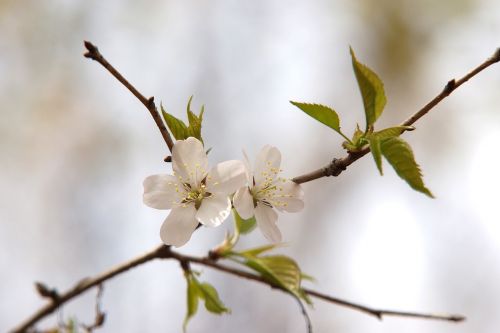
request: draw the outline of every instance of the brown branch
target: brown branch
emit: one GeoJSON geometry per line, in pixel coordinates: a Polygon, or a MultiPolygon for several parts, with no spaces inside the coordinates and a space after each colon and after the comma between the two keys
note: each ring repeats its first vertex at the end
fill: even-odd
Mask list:
{"type": "Polygon", "coordinates": [[[161,118],[154,101],[154,97],[147,98],[143,95],[131,84],[122,76],[120,72],[113,67],[102,55],[99,51],[97,47],[88,41],[84,41],[84,45],[87,51],[84,55],[85,57],[96,61],[102,65],[106,69],[120,82],[147,108],[154,120],[161,133],[162,136],[167,145],[169,150],[172,151],[173,144],[174,144],[172,139],[161,118]]]}
{"type": "MultiPolygon", "coordinates": [[[[50,289],[41,283],[37,283],[36,287],[41,296],[50,299],[49,303],[41,308],[17,327],[13,329],[11,333],[25,332],[34,326],[38,321],[54,312],[62,305],[86,291],[94,287],[102,285],[106,281],[133,268],[155,259],[174,259],[183,265],[195,263],[213,268],[226,273],[265,284],[273,288],[288,292],[255,274],[222,265],[212,259],[188,256],[172,251],[169,246],[162,245],[152,251],[91,278],[84,279],[70,289],[63,293],[59,293],[54,289],[50,289]]],[[[147,99],[118,72],[102,55],[94,45],[86,41],[84,44],[88,51],[83,55],[98,62],[105,68],[129,90],[133,93],[150,112],[162,135],[170,151],[172,150],[173,142],[157,110],[153,97],[147,99]]],[[[376,309],[320,293],[313,290],[304,289],[305,292],[311,296],[339,305],[360,311],[374,316],[380,319],[384,316],[396,316],[443,320],[455,322],[463,321],[465,317],[458,315],[439,315],[376,309]]],[[[408,126],[413,124],[427,113],[460,86],[483,70],[495,63],[500,61],[500,49],[497,49],[494,55],[459,80],[450,80],[441,93],[403,123],[401,125],[408,126]]],[[[325,167],[292,179],[297,183],[302,183],[329,176],[338,176],[350,165],[369,152],[369,148],[365,148],[358,152],[351,152],[345,158],[335,159],[325,167]]]]}
{"type": "MultiPolygon", "coordinates": [[[[460,86],[479,73],[490,66],[500,61],[500,49],[499,47],[491,57],[465,75],[465,76],[458,80],[453,79],[449,81],[441,92],[422,108],[401,124],[401,126],[408,126],[412,125],[426,114],[454,91],[460,86]]],[[[292,180],[299,184],[307,182],[324,177],[337,176],[341,174],[346,168],[357,160],[365,155],[370,151],[369,147],[366,147],[357,152],[349,152],[348,155],[340,159],[335,159],[326,166],[322,168],[294,178],[292,180]]]]}
{"type": "MultiPolygon", "coordinates": [[[[289,292],[257,275],[248,272],[224,265],[208,257],[199,257],[184,255],[178,252],[173,251],[169,246],[161,245],[152,251],[115,267],[94,277],[84,279],[68,290],[62,293],[57,293],[58,298],[50,300],[52,301],[41,308],[17,327],[9,331],[12,333],[19,333],[26,332],[31,328],[39,321],[55,311],[61,306],[84,292],[94,287],[98,287],[108,280],[133,268],[156,259],[173,259],[178,261],[181,265],[198,264],[212,268],[231,275],[265,284],[274,289],[277,289],[287,293],[289,292]]],[[[465,317],[457,315],[438,315],[375,309],[320,293],[316,291],[308,289],[303,289],[308,295],[339,305],[373,315],[380,319],[384,316],[388,316],[413,317],[427,319],[435,319],[456,322],[463,321],[465,317]]]]}
{"type": "Polygon", "coordinates": [[[374,316],[381,320],[385,316],[392,316],[409,317],[425,319],[440,320],[455,322],[460,322],[465,320],[465,317],[461,315],[449,315],[429,314],[410,312],[387,310],[376,309],[372,308],[366,306],[341,299],[324,294],[318,292],[313,290],[307,289],[303,290],[309,295],[323,300],[332,303],[366,313],[374,316]]]}
{"type": "Polygon", "coordinates": [[[106,281],[137,266],[163,256],[163,252],[169,252],[169,247],[165,246],[161,246],[152,251],[115,267],[92,278],[86,278],[77,283],[75,286],[63,293],[57,293],[58,298],[52,299],[52,301],[35,312],[32,316],[27,319],[16,328],[12,330],[12,333],[17,332],[25,332],[36,323],[43,318],[49,315],[59,308],[59,307],[75,297],[92,288],[100,285],[106,281]]]}
{"type": "Polygon", "coordinates": [[[101,303],[104,290],[103,284],[99,284],[97,288],[98,288],[95,304],[95,314],[94,321],[93,323],[88,325],[83,324],[79,325],[88,333],[92,333],[95,330],[103,326],[106,318],[106,313],[103,312],[101,308],[101,303]]]}
{"type": "MultiPolygon", "coordinates": [[[[377,309],[369,307],[356,303],[324,294],[310,289],[304,288],[304,292],[313,297],[321,299],[328,302],[366,313],[381,319],[385,316],[390,316],[409,317],[425,319],[440,320],[455,322],[460,322],[465,320],[465,317],[461,315],[435,314],[430,314],[410,312],[377,309]]],[[[266,280],[260,276],[237,269],[223,265],[207,257],[202,258],[184,255],[171,251],[172,258],[181,261],[186,261],[210,267],[217,270],[242,278],[262,283],[267,285],[274,289],[277,289],[289,293],[288,291],[266,280]]]]}

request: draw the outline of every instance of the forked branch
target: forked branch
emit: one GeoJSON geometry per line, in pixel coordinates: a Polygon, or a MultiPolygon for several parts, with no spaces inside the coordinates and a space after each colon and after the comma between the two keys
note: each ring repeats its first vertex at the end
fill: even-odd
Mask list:
{"type": "MultiPolygon", "coordinates": [[[[73,287],[64,292],[60,293],[54,290],[58,297],[50,298],[50,302],[40,309],[16,328],[12,329],[11,333],[17,333],[26,332],[35,325],[38,321],[54,312],[61,306],[86,291],[92,288],[101,286],[106,281],[131,269],[156,259],[172,259],[177,261],[182,264],[197,264],[212,268],[225,273],[264,284],[287,293],[289,292],[257,275],[238,269],[224,265],[209,257],[199,257],[184,255],[171,249],[171,247],[162,245],[143,255],[115,267],[92,278],[86,278],[79,282],[73,287]]],[[[384,316],[416,317],[426,319],[435,319],[456,322],[463,321],[465,318],[459,315],[439,315],[376,309],[334,297],[309,289],[304,289],[305,292],[311,296],[335,304],[348,307],[362,312],[370,314],[380,319],[384,316]]]]}
{"type": "MultiPolygon", "coordinates": [[[[490,66],[500,61],[500,48],[495,51],[493,55],[460,79],[458,80],[453,79],[448,82],[442,91],[422,108],[401,124],[401,126],[410,126],[412,125],[421,118],[459,87],[473,77],[490,66]]],[[[324,177],[335,176],[339,175],[350,165],[365,155],[370,151],[369,146],[359,151],[349,153],[344,157],[339,159],[335,158],[329,164],[322,168],[296,177],[292,179],[295,182],[300,184],[324,177]]]]}
{"type": "MultiPolygon", "coordinates": [[[[61,306],[91,288],[100,286],[105,282],[129,270],[156,259],[172,259],[182,263],[189,263],[202,265],[242,278],[255,281],[283,291],[288,292],[257,275],[231,267],[223,265],[209,256],[201,257],[186,256],[172,250],[169,246],[161,245],[150,252],[115,267],[94,277],[84,279],[65,292],[59,293],[56,289],[51,289],[40,283],[36,285],[41,296],[48,299],[48,303],[10,332],[14,333],[27,332],[40,320],[54,312],[61,306]]],[[[162,120],[155,105],[153,97],[146,98],[115,69],[102,55],[92,43],[85,41],[87,52],[83,55],[98,62],[105,68],[133,94],[149,111],[170,151],[173,146],[173,141],[162,120]]],[[[457,322],[464,321],[464,317],[460,315],[442,315],[375,309],[308,289],[303,289],[308,295],[335,304],[357,310],[374,316],[380,319],[385,316],[391,316],[410,317],[426,319],[433,319],[457,322]]],[[[441,93],[403,123],[402,125],[408,126],[413,124],[427,113],[460,86],[483,70],[495,63],[500,61],[500,48],[492,56],[459,80],[450,80],[441,93]]],[[[341,159],[335,159],[325,167],[293,179],[297,183],[303,183],[327,176],[338,176],[351,164],[368,153],[370,149],[366,148],[358,152],[350,153],[341,159]]]]}
{"type": "Polygon", "coordinates": [[[143,95],[117,70],[102,56],[97,47],[90,42],[86,41],[85,40],[84,45],[87,51],[84,56],[98,62],[116,78],[120,82],[147,108],[160,131],[162,136],[170,151],[172,151],[173,141],[161,118],[154,101],[154,97],[147,98],[143,95]]]}

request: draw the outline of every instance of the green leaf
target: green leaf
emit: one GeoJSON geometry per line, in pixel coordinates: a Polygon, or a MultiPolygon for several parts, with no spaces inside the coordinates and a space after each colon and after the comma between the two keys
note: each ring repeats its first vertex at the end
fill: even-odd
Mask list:
{"type": "Polygon", "coordinates": [[[194,137],[198,139],[203,143],[203,140],[201,134],[202,123],[204,110],[204,106],[202,106],[200,114],[197,116],[190,109],[193,96],[191,96],[188,102],[187,108],[188,126],[181,120],[170,114],[166,112],[161,104],[161,111],[164,119],[170,131],[176,140],[183,140],[189,137],[194,137]]]}
{"type": "Polygon", "coordinates": [[[166,112],[162,105],[161,106],[161,111],[164,119],[170,131],[176,140],[183,140],[190,136],[188,134],[188,129],[186,125],[185,125],[183,121],[166,112]]]}
{"type": "Polygon", "coordinates": [[[302,272],[301,275],[301,279],[303,280],[307,280],[311,282],[316,282],[316,279],[312,276],[308,274],[302,272]]]}
{"type": "Polygon", "coordinates": [[[300,285],[302,276],[300,269],[296,262],[292,259],[286,256],[282,255],[275,255],[269,256],[260,257],[260,262],[267,266],[274,275],[284,284],[286,288],[292,290],[297,291],[300,289],[300,285]]]}
{"type": "Polygon", "coordinates": [[[350,51],[352,58],[352,62],[355,74],[362,97],[364,105],[366,120],[366,129],[373,125],[382,113],[386,103],[386,99],[384,90],[383,83],[376,73],[356,59],[353,49],[350,47],[350,51]]]}
{"type": "Polygon", "coordinates": [[[301,276],[301,272],[299,267],[293,259],[283,255],[271,255],[273,256],[253,257],[247,257],[245,264],[250,268],[259,273],[265,279],[269,282],[301,298],[300,290],[301,276]]]}
{"type": "Polygon", "coordinates": [[[294,105],[315,119],[322,123],[331,128],[340,134],[341,134],[339,117],[337,113],[332,109],[330,107],[318,104],[313,104],[290,101],[290,103],[294,105]]]}
{"type": "Polygon", "coordinates": [[[265,252],[271,251],[272,250],[280,246],[282,244],[269,244],[267,245],[266,245],[254,248],[239,252],[237,253],[245,257],[256,257],[265,252]]]}
{"type": "Polygon", "coordinates": [[[425,186],[422,178],[422,174],[420,168],[416,162],[411,148],[408,143],[398,137],[395,137],[385,140],[381,144],[381,150],[383,155],[392,166],[398,175],[409,184],[412,188],[429,196],[429,197],[433,197],[432,193],[425,186]]]}
{"type": "Polygon", "coordinates": [[[255,217],[253,217],[249,219],[244,219],[239,215],[235,209],[233,209],[233,212],[235,220],[236,227],[239,231],[240,234],[247,234],[254,230],[256,226],[256,221],[255,217]]]}
{"type": "Polygon", "coordinates": [[[370,148],[371,152],[376,164],[379,171],[380,175],[383,175],[382,162],[382,161],[381,140],[377,137],[376,136],[369,139],[370,148]]]}
{"type": "Polygon", "coordinates": [[[203,142],[201,135],[202,119],[204,111],[204,107],[203,105],[199,116],[196,116],[191,110],[191,104],[193,96],[191,96],[188,102],[187,109],[187,113],[189,125],[187,129],[188,135],[196,138],[203,142]]]}
{"type": "Polygon", "coordinates": [[[78,329],[77,320],[74,318],[69,318],[67,324],[67,332],[70,333],[78,333],[78,329]]]}
{"type": "Polygon", "coordinates": [[[364,132],[360,130],[359,123],[358,125],[357,123],[355,132],[353,133],[352,142],[355,144],[357,144],[362,137],[364,136],[364,132]]]}
{"type": "Polygon", "coordinates": [[[370,134],[369,137],[376,137],[381,140],[387,139],[392,137],[396,137],[400,135],[405,131],[409,131],[414,130],[414,127],[410,126],[394,126],[396,127],[392,127],[381,130],[370,134]]]}
{"type": "Polygon", "coordinates": [[[195,276],[195,272],[190,271],[185,274],[187,285],[187,311],[183,326],[183,331],[186,332],[187,322],[197,313],[198,305],[200,299],[204,301],[205,307],[210,313],[221,314],[230,311],[221,301],[216,290],[213,286],[206,282],[200,283],[195,276]]]}
{"type": "Polygon", "coordinates": [[[205,282],[198,284],[200,295],[205,301],[205,307],[209,312],[217,314],[221,314],[227,312],[231,312],[228,308],[227,309],[220,299],[216,290],[213,286],[205,282]]]}
{"type": "Polygon", "coordinates": [[[196,279],[190,274],[186,275],[187,289],[187,312],[184,320],[183,327],[183,331],[186,332],[187,325],[189,320],[196,314],[198,307],[198,301],[200,297],[199,292],[198,284],[196,279]]]}
{"type": "Polygon", "coordinates": [[[352,137],[352,141],[347,141],[343,142],[342,147],[351,152],[359,151],[366,143],[366,140],[364,140],[364,136],[365,134],[364,132],[360,130],[359,126],[357,123],[355,132],[354,132],[352,137]]]}

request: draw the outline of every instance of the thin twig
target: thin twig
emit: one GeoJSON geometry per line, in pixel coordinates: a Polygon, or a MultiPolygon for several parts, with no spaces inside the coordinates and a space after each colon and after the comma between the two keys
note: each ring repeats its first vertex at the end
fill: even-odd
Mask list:
{"type": "Polygon", "coordinates": [[[162,257],[163,253],[169,249],[167,246],[161,246],[152,251],[115,267],[92,278],[86,278],[79,282],[73,287],[63,293],[58,293],[59,297],[41,308],[11,332],[25,332],[36,323],[43,318],[49,315],[62,305],[84,292],[103,283],[108,280],[135,267],[154,259],[162,257]]]}
{"type": "Polygon", "coordinates": [[[106,69],[120,82],[147,108],[154,120],[161,133],[161,134],[169,149],[171,152],[174,143],[160,116],[154,101],[154,97],[147,98],[143,95],[131,84],[124,78],[122,74],[113,67],[103,56],[95,45],[88,41],[84,41],[84,45],[87,51],[84,55],[85,57],[96,61],[102,65],[106,69]]]}
{"type": "MultiPolygon", "coordinates": [[[[465,75],[465,76],[458,80],[453,79],[448,82],[440,93],[422,108],[401,124],[401,126],[409,126],[414,124],[418,120],[425,115],[460,86],[479,73],[490,66],[500,61],[500,49],[499,47],[491,57],[465,75]]],[[[369,147],[367,147],[357,152],[351,152],[343,158],[339,159],[335,159],[326,166],[322,168],[294,178],[292,180],[299,184],[307,182],[324,177],[340,175],[346,168],[357,160],[365,155],[370,151],[369,147]]]]}
{"type": "Polygon", "coordinates": [[[94,321],[93,323],[89,325],[81,324],[82,328],[88,333],[92,333],[95,330],[103,326],[106,318],[106,313],[102,311],[101,307],[101,303],[104,291],[104,287],[101,283],[97,288],[98,288],[95,304],[95,316],[94,321]]]}
{"type": "Polygon", "coordinates": [[[313,332],[312,323],[305,306],[302,300],[298,297],[296,295],[290,294],[297,302],[299,306],[306,325],[306,329],[308,333],[312,333],[313,332]]]}
{"type": "MultiPolygon", "coordinates": [[[[43,318],[51,314],[62,305],[86,291],[101,284],[110,279],[144,263],[157,259],[175,259],[182,263],[195,263],[210,267],[229,274],[266,284],[273,288],[288,292],[277,286],[272,284],[259,276],[243,271],[222,265],[211,259],[186,256],[171,250],[168,246],[163,245],[152,251],[98,275],[92,278],[85,279],[78,283],[74,287],[63,293],[59,293],[54,289],[50,290],[43,284],[37,284],[37,289],[41,295],[50,299],[49,303],[37,311],[11,332],[25,332],[43,318]]],[[[147,99],[118,72],[102,55],[94,45],[89,42],[84,42],[88,52],[83,55],[98,62],[104,67],[141,101],[151,114],[170,150],[173,146],[173,142],[156,108],[153,97],[147,99]]],[[[309,289],[303,290],[311,296],[339,305],[347,307],[370,314],[380,319],[384,316],[396,316],[443,320],[455,322],[463,321],[465,317],[458,315],[438,315],[375,309],[320,293],[309,289]]],[[[450,80],[442,92],[402,124],[406,126],[412,125],[461,85],[480,72],[500,60],[500,49],[497,49],[494,55],[458,81],[450,80]]],[[[354,162],[369,152],[368,147],[358,152],[350,153],[342,159],[335,159],[325,167],[293,179],[297,184],[328,176],[337,176],[354,162]]]]}
{"type": "MultiPolygon", "coordinates": [[[[380,319],[385,316],[393,316],[408,317],[456,322],[464,321],[465,317],[461,315],[437,314],[430,314],[410,312],[377,309],[324,294],[310,289],[304,288],[303,291],[310,296],[321,299],[328,302],[360,311],[374,316],[380,319]]],[[[237,269],[223,265],[206,257],[203,258],[183,255],[173,251],[171,251],[170,255],[179,261],[184,260],[205,266],[233,275],[250,280],[262,283],[267,285],[274,289],[277,289],[289,293],[288,291],[277,285],[271,283],[260,276],[237,269]]]]}
{"type": "MultiPolygon", "coordinates": [[[[272,288],[288,293],[288,291],[266,280],[260,276],[241,270],[221,264],[208,257],[199,257],[184,255],[178,252],[173,251],[169,246],[161,245],[152,251],[115,267],[92,278],[88,278],[78,283],[73,287],[65,292],[59,294],[57,301],[53,301],[41,308],[17,327],[10,331],[12,333],[18,333],[25,332],[43,318],[51,314],[62,305],[86,291],[94,287],[100,286],[106,281],[135,267],[155,259],[173,259],[178,261],[181,265],[194,264],[198,264],[212,268],[231,275],[265,284],[272,288]]],[[[307,289],[303,289],[307,294],[313,297],[319,298],[332,303],[361,311],[375,316],[379,318],[386,315],[406,317],[415,317],[427,319],[436,319],[457,322],[466,319],[462,316],[454,315],[437,315],[374,309],[358,304],[323,294],[319,292],[307,289]]]]}
{"type": "Polygon", "coordinates": [[[426,319],[439,320],[449,321],[454,322],[460,322],[465,320],[465,317],[461,315],[447,315],[429,314],[410,312],[387,310],[376,309],[372,308],[359,304],[348,301],[305,288],[304,291],[309,295],[323,300],[332,303],[366,313],[374,316],[381,320],[385,316],[392,316],[409,317],[426,319]]]}

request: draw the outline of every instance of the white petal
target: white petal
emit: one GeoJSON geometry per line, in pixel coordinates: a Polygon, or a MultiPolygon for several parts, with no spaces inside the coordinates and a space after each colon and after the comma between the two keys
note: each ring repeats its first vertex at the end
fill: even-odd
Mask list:
{"type": "Polygon", "coordinates": [[[270,180],[274,180],[278,174],[281,162],[281,154],[279,150],[275,147],[269,145],[265,145],[261,150],[257,156],[256,161],[254,168],[254,176],[257,187],[261,184],[270,180]]]}
{"type": "Polygon", "coordinates": [[[169,209],[176,205],[174,203],[180,202],[184,193],[182,185],[178,183],[178,179],[174,176],[170,175],[153,175],[146,178],[143,183],[144,188],[143,201],[147,206],[158,209],[169,209]]]}
{"type": "Polygon", "coordinates": [[[296,212],[301,211],[304,207],[304,203],[303,199],[304,195],[303,191],[300,185],[291,181],[286,181],[277,183],[277,191],[275,192],[275,196],[272,200],[279,202],[274,207],[280,211],[292,212],[296,212]]]}
{"type": "Polygon", "coordinates": [[[248,187],[241,187],[235,194],[233,198],[233,203],[236,210],[240,216],[244,219],[248,219],[254,216],[254,206],[253,197],[250,192],[248,187]]]}
{"type": "Polygon", "coordinates": [[[245,167],[242,161],[230,160],[218,164],[209,171],[207,178],[206,187],[208,192],[217,193],[231,194],[241,187],[245,185],[246,181],[245,167]]]}
{"type": "Polygon", "coordinates": [[[208,160],[202,143],[197,139],[193,137],[190,137],[185,140],[180,140],[175,143],[172,153],[172,166],[174,171],[177,176],[181,177],[182,181],[188,183],[193,187],[198,188],[202,179],[206,176],[208,167],[208,160]]]}
{"type": "Polygon", "coordinates": [[[227,196],[223,195],[214,195],[210,197],[203,200],[196,214],[196,219],[202,224],[207,226],[214,227],[218,226],[229,216],[231,208],[231,201],[227,196]]]}
{"type": "Polygon", "coordinates": [[[160,236],[163,242],[168,245],[179,247],[187,243],[198,224],[198,222],[195,217],[196,211],[194,205],[186,205],[188,206],[183,206],[172,209],[169,215],[166,219],[161,227],[160,236]]]}
{"type": "Polygon", "coordinates": [[[253,175],[251,165],[249,159],[245,150],[243,148],[242,152],[244,157],[243,162],[245,166],[246,170],[247,181],[249,186],[253,186],[253,175]]]}
{"type": "Polygon", "coordinates": [[[255,209],[255,215],[257,224],[265,237],[272,242],[280,242],[282,237],[281,233],[276,224],[277,219],[278,215],[273,209],[261,203],[257,203],[257,207],[255,209]]]}

